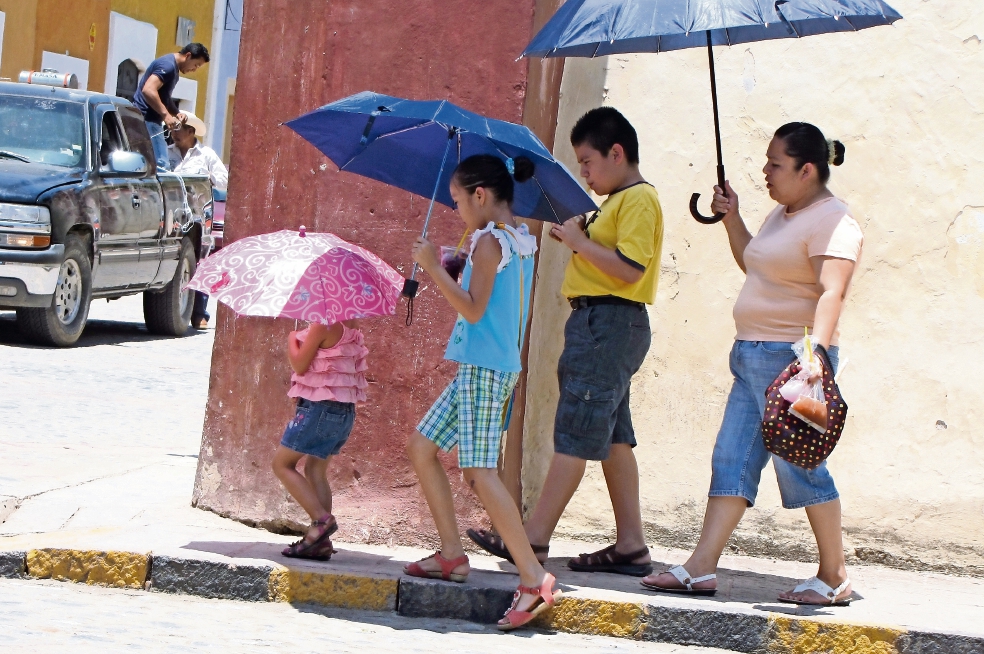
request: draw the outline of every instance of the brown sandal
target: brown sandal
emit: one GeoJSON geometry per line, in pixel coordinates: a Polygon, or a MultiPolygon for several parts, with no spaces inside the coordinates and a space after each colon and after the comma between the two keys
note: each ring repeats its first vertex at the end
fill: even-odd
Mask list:
{"type": "Polygon", "coordinates": [[[648,547],[629,554],[622,554],[616,551],[615,544],[601,550],[591,553],[583,553],[575,558],[571,558],[567,563],[570,570],[582,572],[608,572],[632,576],[643,577],[652,573],[653,569],[652,563],[638,564],[632,563],[636,559],[649,553],[648,547]]]}
{"type": "Polygon", "coordinates": [[[330,547],[330,536],[338,530],[337,522],[332,514],[327,514],[319,520],[312,522],[312,526],[319,526],[323,528],[315,540],[309,541],[305,537],[291,544],[282,551],[282,556],[293,558],[301,558],[319,560],[328,560],[333,551],[330,547]],[[322,547],[328,540],[328,552],[326,556],[322,547]]]}
{"type": "Polygon", "coordinates": [[[468,559],[467,555],[463,555],[452,560],[446,559],[438,550],[432,555],[424,558],[417,562],[411,563],[404,567],[405,574],[416,577],[435,579],[441,579],[445,581],[450,581],[458,583],[466,582],[468,574],[455,574],[450,571],[463,564],[468,563],[468,559]],[[441,571],[426,571],[418,564],[432,558],[441,566],[441,571]]]}
{"type": "MultiPolygon", "coordinates": [[[[469,529],[465,532],[471,540],[480,547],[492,555],[502,558],[514,564],[514,562],[505,545],[500,536],[490,531],[483,529],[469,529]]],[[[549,545],[530,545],[534,554],[549,554],[549,545]]]]}

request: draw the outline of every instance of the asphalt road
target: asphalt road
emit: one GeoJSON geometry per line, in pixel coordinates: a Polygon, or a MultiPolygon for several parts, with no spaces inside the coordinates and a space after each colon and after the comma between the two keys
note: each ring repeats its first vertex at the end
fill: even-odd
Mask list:
{"type": "MultiPolygon", "coordinates": [[[[77,346],[69,349],[41,348],[26,344],[17,332],[12,313],[0,311],[0,542],[64,531],[73,539],[88,537],[95,543],[111,534],[131,530],[153,535],[153,526],[184,525],[199,521],[218,529],[248,530],[247,527],[189,507],[206,399],[213,334],[211,329],[178,339],[152,337],[143,326],[140,296],[93,304],[90,323],[77,346]]],[[[529,632],[505,635],[489,627],[466,622],[401,618],[395,614],[347,611],[273,603],[251,603],[86,586],[63,582],[0,579],[0,648],[3,652],[230,651],[427,652],[442,651],[465,652],[675,652],[692,654],[721,651],[607,638],[529,632]]]]}
{"type": "Polygon", "coordinates": [[[103,588],[48,581],[0,580],[0,630],[3,652],[158,652],[398,652],[408,654],[428,652],[544,654],[578,651],[597,653],[724,654],[721,650],[632,641],[613,638],[538,633],[529,631],[503,634],[492,627],[453,620],[404,618],[392,613],[349,611],[312,606],[218,600],[103,588]]]}

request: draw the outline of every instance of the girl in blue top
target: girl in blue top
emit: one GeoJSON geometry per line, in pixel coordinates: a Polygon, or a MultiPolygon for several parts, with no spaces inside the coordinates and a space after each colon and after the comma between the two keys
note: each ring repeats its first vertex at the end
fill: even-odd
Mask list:
{"type": "Polygon", "coordinates": [[[465,479],[480,499],[518,568],[521,581],[511,606],[498,626],[506,631],[523,625],[553,605],[560,592],[553,593],[554,577],[539,564],[527,538],[517,506],[496,473],[506,408],[521,370],[520,349],[529,306],[536,241],[523,226],[517,226],[511,211],[515,181],[524,182],[533,176],[534,163],[525,157],[505,161],[492,155],[476,155],[461,162],[452,177],[450,192],[459,215],[473,236],[460,287],[442,266],[438,249],[422,237],[413,246],[413,259],[428,273],[459,316],[444,356],[460,365],[456,376],[424,417],[408,441],[407,450],[439,532],[442,548],[435,554],[405,567],[407,575],[464,582],[470,569],[460,538],[449,480],[437,456],[439,450],[449,451],[457,444],[459,464],[465,479]]]}

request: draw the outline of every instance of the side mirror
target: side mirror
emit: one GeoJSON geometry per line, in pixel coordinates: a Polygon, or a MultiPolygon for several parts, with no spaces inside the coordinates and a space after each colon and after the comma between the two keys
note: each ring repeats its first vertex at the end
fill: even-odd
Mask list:
{"type": "Polygon", "coordinates": [[[109,172],[122,175],[142,175],[147,173],[148,168],[146,159],[139,153],[124,151],[115,151],[110,154],[108,166],[109,172]]]}

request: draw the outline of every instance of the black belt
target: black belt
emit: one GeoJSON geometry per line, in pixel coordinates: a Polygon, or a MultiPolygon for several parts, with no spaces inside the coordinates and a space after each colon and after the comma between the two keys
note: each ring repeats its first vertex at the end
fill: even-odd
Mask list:
{"type": "Polygon", "coordinates": [[[613,296],[580,296],[567,299],[574,310],[597,305],[621,305],[632,306],[642,310],[646,309],[644,303],[613,296]]]}

